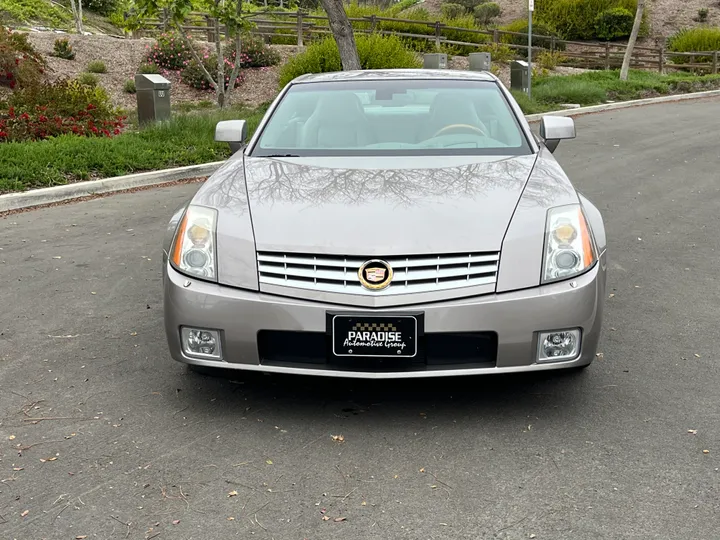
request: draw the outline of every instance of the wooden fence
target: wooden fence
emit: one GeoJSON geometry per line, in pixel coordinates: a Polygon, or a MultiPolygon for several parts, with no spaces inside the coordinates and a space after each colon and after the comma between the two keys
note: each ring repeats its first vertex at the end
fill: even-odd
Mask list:
{"type": "MultiPolygon", "coordinates": [[[[510,42],[509,36],[516,36],[515,41],[521,41],[527,34],[494,29],[486,30],[449,26],[441,22],[372,16],[349,19],[358,33],[370,33],[389,34],[410,38],[429,40],[437,51],[444,45],[453,45],[484,50],[490,44],[503,44],[524,57],[529,46],[510,42]],[[428,28],[428,33],[401,32],[381,29],[384,22],[415,25],[419,28],[428,28]],[[449,33],[456,35],[478,35],[477,41],[464,41],[447,37],[449,33]]],[[[303,47],[309,41],[331,34],[327,16],[312,15],[302,11],[288,12],[261,11],[249,17],[254,25],[251,33],[268,39],[281,40],[303,47]]],[[[595,69],[613,69],[621,66],[627,46],[621,43],[607,42],[584,42],[563,40],[555,37],[534,35],[533,54],[548,50],[559,53],[563,58],[559,65],[595,69]]],[[[669,70],[693,70],[716,74],[720,71],[720,51],[672,52],[662,47],[635,46],[630,67],[653,70],[663,73],[669,70]]],[[[188,18],[188,24],[182,27],[183,31],[212,42],[217,31],[227,35],[227,29],[206,14],[193,12],[188,18]]],[[[153,34],[170,28],[168,21],[162,18],[147,21],[141,33],[153,34]]]]}

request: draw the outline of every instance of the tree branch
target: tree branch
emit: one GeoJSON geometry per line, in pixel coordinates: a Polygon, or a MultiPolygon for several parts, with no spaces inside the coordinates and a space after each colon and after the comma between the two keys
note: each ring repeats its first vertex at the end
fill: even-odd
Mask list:
{"type": "Polygon", "coordinates": [[[213,89],[217,89],[217,84],[211,75],[205,67],[203,62],[192,43],[190,41],[184,34],[180,25],[176,22],[174,22],[174,25],[184,43],[190,50],[194,60],[197,62],[201,70],[210,84],[213,89]]]}

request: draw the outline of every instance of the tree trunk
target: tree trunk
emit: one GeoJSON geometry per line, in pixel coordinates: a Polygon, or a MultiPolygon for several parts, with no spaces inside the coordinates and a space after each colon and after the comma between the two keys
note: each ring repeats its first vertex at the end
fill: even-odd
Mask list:
{"type": "Polygon", "coordinates": [[[219,20],[216,17],[215,22],[215,45],[217,57],[217,85],[216,87],[217,103],[220,108],[223,108],[225,104],[225,81],[224,58],[222,50],[222,36],[221,36],[219,20]]]}
{"type": "Polygon", "coordinates": [[[344,9],[344,5],[342,0],[321,0],[321,3],[328,16],[330,28],[338,47],[342,64],[343,70],[359,70],[361,67],[353,32],[350,22],[344,9]]]}
{"type": "MultiPolygon", "coordinates": [[[[235,82],[239,74],[241,62],[240,60],[241,56],[241,40],[242,38],[240,29],[236,28],[235,43],[235,63],[232,69],[230,76],[228,87],[225,93],[225,103],[229,104],[230,97],[235,88],[235,82]]],[[[242,0],[237,0],[236,7],[236,13],[237,17],[240,17],[242,13],[242,0]]]]}
{"type": "Polygon", "coordinates": [[[634,47],[637,39],[642,20],[645,0],[637,0],[637,8],[634,22],[628,44],[626,49],[620,74],[620,80],[626,81],[627,79],[634,47]]]}
{"type": "Polygon", "coordinates": [[[70,0],[71,8],[72,13],[75,24],[76,30],[79,34],[83,34],[82,17],[82,7],[81,0],[70,0]]]}

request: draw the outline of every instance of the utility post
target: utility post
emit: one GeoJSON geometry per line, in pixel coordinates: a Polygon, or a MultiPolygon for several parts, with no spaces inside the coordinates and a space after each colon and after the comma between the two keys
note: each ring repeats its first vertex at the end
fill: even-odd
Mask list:
{"type": "Polygon", "coordinates": [[[532,77],[532,21],[534,9],[534,4],[535,0],[528,0],[528,84],[527,91],[528,97],[531,97],[532,77]]]}

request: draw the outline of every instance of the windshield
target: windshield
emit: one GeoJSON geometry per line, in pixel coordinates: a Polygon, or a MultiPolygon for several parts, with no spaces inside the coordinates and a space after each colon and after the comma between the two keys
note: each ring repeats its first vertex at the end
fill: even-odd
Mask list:
{"type": "Polygon", "coordinates": [[[494,81],[412,80],[343,81],[292,85],[276,108],[251,152],[253,156],[353,156],[452,155],[518,155],[531,153],[527,140],[503,94],[494,81]]]}

